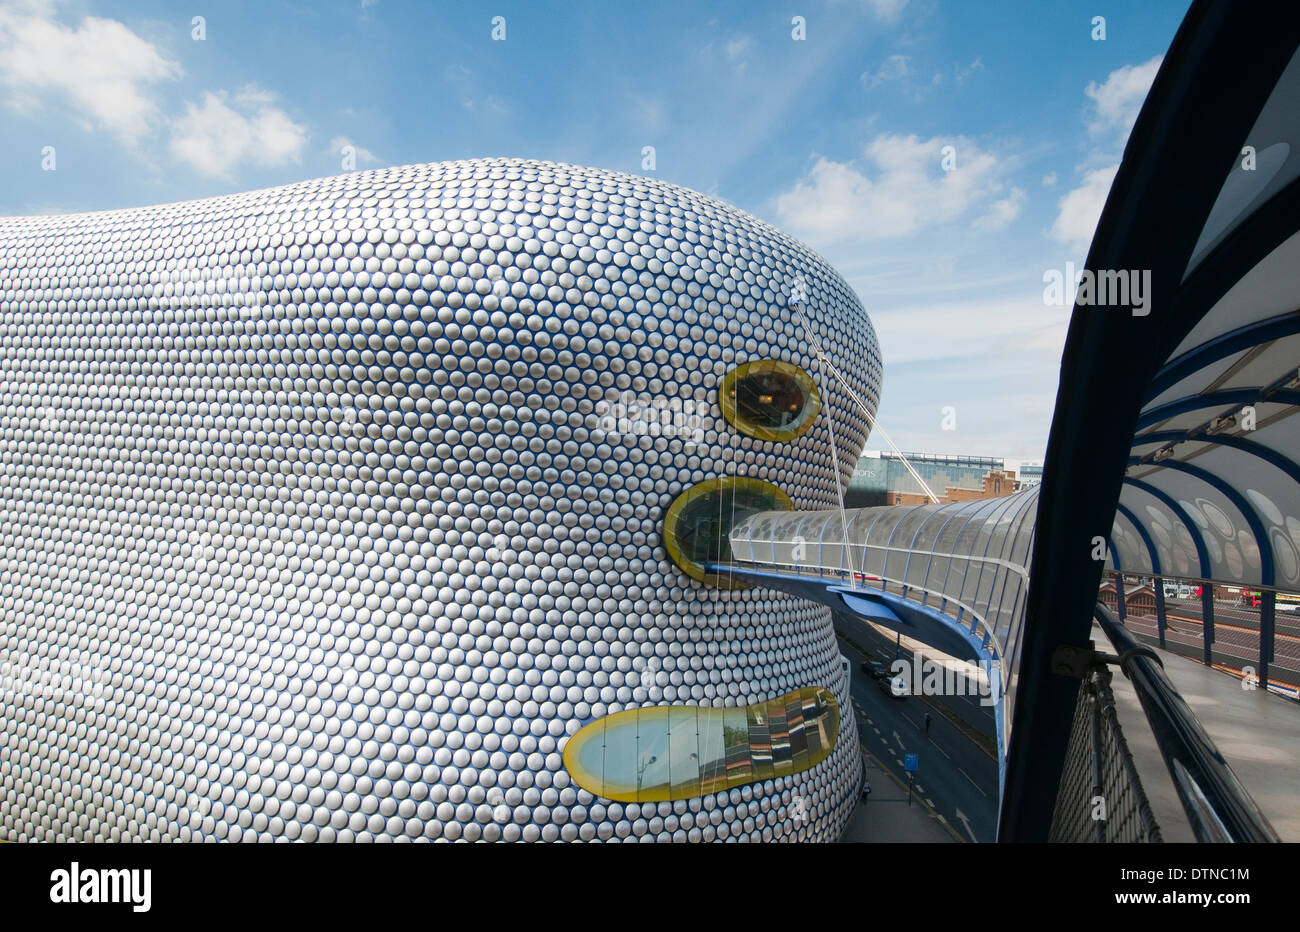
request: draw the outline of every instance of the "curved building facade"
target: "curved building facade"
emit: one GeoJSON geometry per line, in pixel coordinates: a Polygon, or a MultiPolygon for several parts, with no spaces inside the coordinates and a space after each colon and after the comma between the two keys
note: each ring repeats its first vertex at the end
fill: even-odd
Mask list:
{"type": "Polygon", "coordinates": [[[846,684],[827,609],[771,590],[722,587],[682,572],[663,546],[663,517],[683,491],[728,476],[773,485],[800,510],[835,506],[866,438],[868,419],[818,364],[819,345],[873,416],[882,374],[873,330],[853,292],[825,262],[788,236],[723,202],[647,178],[553,163],[488,159],[362,172],[216,199],[113,212],[0,220],[0,834],[11,840],[833,840],[851,813],[861,765],[846,684]],[[618,743],[633,710],[653,707],[662,748],[618,743]],[[583,773],[565,766],[568,739],[608,720],[599,738],[585,732],[583,773]],[[612,764],[633,786],[608,791],[599,770],[612,764]]]}

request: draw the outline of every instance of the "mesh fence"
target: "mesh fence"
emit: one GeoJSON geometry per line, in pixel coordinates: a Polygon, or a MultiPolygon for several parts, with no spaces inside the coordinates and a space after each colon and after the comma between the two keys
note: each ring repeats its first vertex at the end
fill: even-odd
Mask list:
{"type": "Polygon", "coordinates": [[[1162,838],[1116,715],[1114,696],[1110,686],[1111,672],[1099,665],[1092,669],[1081,685],[1053,818],[1050,840],[1056,842],[1161,842],[1162,838]]]}

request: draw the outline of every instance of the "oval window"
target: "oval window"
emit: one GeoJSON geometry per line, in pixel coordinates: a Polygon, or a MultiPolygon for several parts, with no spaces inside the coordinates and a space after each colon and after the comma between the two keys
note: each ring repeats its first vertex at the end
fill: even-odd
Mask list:
{"type": "Polygon", "coordinates": [[[839,709],[834,695],[823,687],[808,687],[746,707],[724,708],[671,705],[626,710],[589,722],[570,738],[563,752],[564,765],[578,785],[598,796],[622,802],[652,802],[696,797],[759,781],[780,778],[805,771],[824,760],[834,748],[839,734],[839,709]]]}
{"type": "Polygon", "coordinates": [[[798,366],[777,360],[758,360],[736,367],[725,377],[719,389],[718,401],[725,418],[743,434],[763,440],[783,442],[791,440],[806,432],[814,423],[821,406],[820,394],[812,377],[798,366]]]}
{"type": "Polygon", "coordinates": [[[760,511],[793,510],[792,500],[779,488],[767,482],[747,477],[720,477],[699,483],[679,495],[665,514],[663,533],[665,547],[673,561],[686,573],[696,579],[722,588],[743,589],[749,586],[705,569],[710,564],[726,564],[733,560],[728,533],[738,522],[760,511]]]}

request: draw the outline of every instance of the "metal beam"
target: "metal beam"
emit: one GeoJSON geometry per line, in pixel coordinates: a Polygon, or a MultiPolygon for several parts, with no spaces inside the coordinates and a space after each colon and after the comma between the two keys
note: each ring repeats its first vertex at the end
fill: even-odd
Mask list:
{"type": "MultiPolygon", "coordinates": [[[[1260,443],[1241,436],[1226,434],[1207,434],[1198,429],[1194,431],[1158,431],[1136,438],[1134,442],[1149,442],[1162,444],[1184,442],[1201,442],[1236,449],[1258,458],[1281,470],[1294,482],[1300,485],[1300,465],[1280,452],[1260,443]]],[[[1143,463],[1144,466],[1166,466],[1166,461],[1143,463]]]]}
{"type": "MultiPolygon", "coordinates": [[[[1201,480],[1223,494],[1245,518],[1255,538],[1260,555],[1261,571],[1261,584],[1272,587],[1275,583],[1275,566],[1271,542],[1262,521],[1254,508],[1241,493],[1225,480],[1204,468],[1172,459],[1162,461],[1157,467],[1183,472],[1201,480]]],[[[1202,603],[1204,644],[1204,661],[1208,667],[1213,663],[1211,644],[1214,636],[1213,621],[1213,586],[1212,581],[1208,586],[1202,583],[1202,603]]],[[[1260,677],[1266,681],[1267,671],[1266,656],[1271,658],[1273,647],[1273,627],[1271,618],[1265,643],[1266,634],[1261,616],[1260,647],[1260,677]]]]}
{"type": "MultiPolygon", "coordinates": [[[[1126,517],[1135,528],[1147,547],[1155,581],[1153,588],[1157,604],[1158,639],[1161,647],[1165,647],[1165,626],[1162,572],[1158,551],[1147,529],[1121,501],[1117,506],[1117,512],[1126,517]]],[[[1126,609],[1117,613],[1122,624],[1126,609]]],[[[1117,591],[1117,599],[1122,601],[1122,595],[1117,591]]]]}
{"type": "Polygon", "coordinates": [[[1154,376],[1147,390],[1146,401],[1151,400],[1189,376],[1228,356],[1268,342],[1300,334],[1300,312],[1294,312],[1285,316],[1254,322],[1222,334],[1169,362],[1154,376]]]}

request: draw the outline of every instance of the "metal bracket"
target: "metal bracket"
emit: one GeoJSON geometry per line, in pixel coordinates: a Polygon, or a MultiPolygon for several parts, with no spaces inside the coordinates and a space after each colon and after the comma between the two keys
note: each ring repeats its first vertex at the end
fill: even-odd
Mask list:
{"type": "Polygon", "coordinates": [[[1128,676],[1128,665],[1131,659],[1138,656],[1146,657],[1152,660],[1163,669],[1163,660],[1153,648],[1140,644],[1138,646],[1125,651],[1113,660],[1108,662],[1116,663],[1128,676]]]}
{"type": "Polygon", "coordinates": [[[1080,679],[1085,678],[1097,662],[1097,654],[1093,642],[1089,641],[1087,646],[1065,645],[1058,645],[1053,652],[1051,663],[1053,672],[1059,675],[1080,679]]]}
{"type": "Polygon", "coordinates": [[[1117,655],[1095,650],[1095,643],[1090,640],[1088,646],[1060,645],[1054,651],[1052,657],[1052,671],[1059,675],[1080,679],[1084,679],[1097,667],[1117,666],[1128,675],[1127,665],[1136,655],[1150,658],[1163,668],[1163,660],[1154,649],[1143,644],[1117,655]]]}

